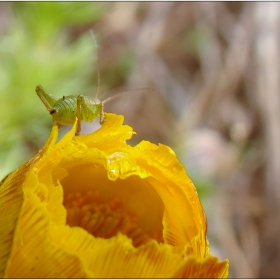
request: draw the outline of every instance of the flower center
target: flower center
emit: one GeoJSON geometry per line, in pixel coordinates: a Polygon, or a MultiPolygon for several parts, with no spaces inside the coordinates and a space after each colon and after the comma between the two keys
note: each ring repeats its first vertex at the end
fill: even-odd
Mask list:
{"type": "Polygon", "coordinates": [[[102,201],[100,197],[100,193],[97,191],[94,192],[90,191],[85,194],[82,194],[78,192],[74,193],[69,193],[64,200],[64,205],[67,211],[67,224],[72,227],[77,226],[81,227],[91,234],[96,237],[109,238],[114,237],[119,231],[131,238],[134,246],[138,247],[146,243],[151,239],[155,239],[159,242],[163,242],[162,236],[155,234],[157,233],[149,235],[142,230],[138,223],[138,215],[133,211],[125,208],[125,202],[117,197],[112,198],[107,201],[102,201]]]}

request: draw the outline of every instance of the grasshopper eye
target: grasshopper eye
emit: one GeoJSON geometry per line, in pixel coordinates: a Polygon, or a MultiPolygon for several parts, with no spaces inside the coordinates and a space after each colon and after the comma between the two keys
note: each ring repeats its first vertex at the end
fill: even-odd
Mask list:
{"type": "Polygon", "coordinates": [[[55,111],[57,110],[54,109],[50,110],[50,112],[51,116],[53,114],[57,112],[55,111]]]}

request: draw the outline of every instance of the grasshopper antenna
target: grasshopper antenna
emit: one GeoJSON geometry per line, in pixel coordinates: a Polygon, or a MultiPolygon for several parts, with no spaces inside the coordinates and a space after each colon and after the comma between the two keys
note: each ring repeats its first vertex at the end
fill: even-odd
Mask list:
{"type": "Polygon", "coordinates": [[[99,58],[99,50],[96,38],[92,29],[90,29],[90,31],[95,43],[97,54],[97,80],[96,91],[95,98],[98,98],[99,93],[100,79],[100,72],[99,65],[100,67],[99,58]]]}
{"type": "Polygon", "coordinates": [[[134,89],[126,90],[122,92],[115,94],[115,95],[108,98],[101,102],[104,104],[122,95],[128,93],[126,92],[137,91],[150,90],[154,91],[154,89],[153,88],[145,87],[141,87],[143,88],[138,88],[134,89]]]}

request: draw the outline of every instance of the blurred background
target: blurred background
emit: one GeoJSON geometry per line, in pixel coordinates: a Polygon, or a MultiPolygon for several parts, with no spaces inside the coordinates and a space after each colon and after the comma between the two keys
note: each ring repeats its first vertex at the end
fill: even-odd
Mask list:
{"type": "MultiPolygon", "coordinates": [[[[49,134],[52,124],[51,117],[34,91],[36,84],[42,84],[47,92],[58,97],[73,94],[82,94],[93,97],[96,91],[98,65],[96,47],[89,30],[93,28],[99,47],[101,81],[99,89],[101,100],[125,90],[146,87],[151,89],[140,91],[132,91],[106,104],[105,111],[124,115],[126,124],[132,126],[137,133],[129,143],[133,145],[144,139],[157,143],[167,144],[174,149],[197,188],[208,219],[208,237],[212,254],[230,260],[230,278],[280,278],[280,150],[280,3],[242,2],[76,2],[0,2],[0,177],[3,177],[35,154],[42,148],[49,134]]],[[[82,124],[82,134],[97,128],[98,122],[88,125],[82,124]]]]}

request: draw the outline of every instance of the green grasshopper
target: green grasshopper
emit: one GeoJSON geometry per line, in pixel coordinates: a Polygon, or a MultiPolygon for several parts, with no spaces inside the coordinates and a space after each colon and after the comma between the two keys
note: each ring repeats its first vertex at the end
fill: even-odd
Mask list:
{"type": "MultiPolygon", "coordinates": [[[[81,95],[74,95],[64,96],[59,99],[45,92],[45,91],[41,85],[37,85],[35,89],[38,96],[41,100],[45,106],[48,112],[52,115],[53,119],[53,125],[57,125],[59,129],[60,128],[65,125],[70,125],[74,124],[77,117],[77,125],[75,135],[78,136],[81,131],[81,121],[91,122],[99,117],[100,126],[104,121],[104,113],[103,109],[105,103],[131,90],[127,90],[119,93],[101,102],[97,97],[98,91],[94,99],[81,95]]],[[[133,91],[140,90],[151,90],[151,88],[146,88],[144,87],[142,88],[133,89],[133,91]]]]}
{"type": "Polygon", "coordinates": [[[57,98],[45,92],[45,91],[41,85],[37,85],[35,90],[37,94],[45,106],[48,112],[52,115],[53,119],[53,125],[58,125],[58,129],[64,125],[70,125],[74,124],[77,117],[77,126],[75,135],[78,136],[81,131],[81,121],[91,122],[99,116],[101,125],[104,121],[104,114],[103,110],[104,106],[104,103],[111,99],[110,98],[102,102],[98,98],[92,99],[82,95],[74,95],[64,96],[61,98],[57,98]]]}
{"type": "MultiPolygon", "coordinates": [[[[74,95],[64,96],[59,99],[49,94],[45,91],[41,85],[37,85],[35,89],[38,96],[41,100],[45,106],[48,112],[52,115],[53,119],[53,125],[57,125],[59,129],[64,125],[70,125],[74,124],[77,117],[77,125],[75,135],[78,136],[81,131],[81,121],[91,122],[95,119],[99,117],[100,122],[101,126],[104,121],[104,113],[103,109],[105,103],[114,98],[131,90],[127,90],[113,96],[101,102],[98,98],[98,91],[100,82],[99,63],[99,58],[98,47],[97,49],[97,60],[98,66],[97,87],[96,94],[94,99],[81,95],[74,95]]],[[[141,90],[148,89],[150,88],[139,88],[133,90],[141,90]]],[[[92,31],[93,37],[97,48],[97,44],[95,38],[92,31]]]]}

